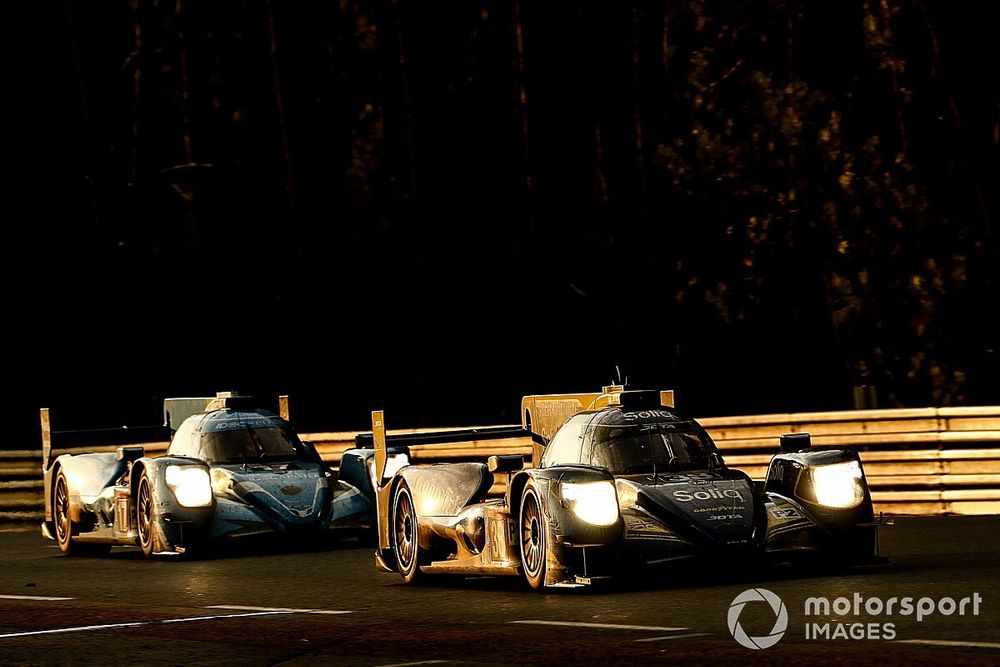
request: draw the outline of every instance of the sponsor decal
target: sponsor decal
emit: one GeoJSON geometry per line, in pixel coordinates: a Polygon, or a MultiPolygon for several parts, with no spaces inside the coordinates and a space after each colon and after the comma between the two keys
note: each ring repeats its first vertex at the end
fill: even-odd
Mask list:
{"type": "Polygon", "coordinates": [[[801,518],[801,514],[794,508],[789,507],[787,508],[781,508],[773,507],[768,510],[770,514],[777,519],[792,519],[801,518]]]}
{"type": "Polygon", "coordinates": [[[645,410],[633,412],[624,412],[624,419],[627,421],[634,421],[648,419],[674,419],[674,415],[668,411],[657,409],[652,409],[648,410],[645,410]]]}
{"type": "Polygon", "coordinates": [[[716,505],[709,507],[697,507],[691,510],[694,513],[721,512],[727,512],[732,510],[732,505],[731,504],[727,505],[716,505]]]}
{"type": "Polygon", "coordinates": [[[689,502],[695,500],[704,500],[728,498],[743,500],[742,496],[737,489],[729,489],[721,490],[715,487],[711,487],[704,490],[693,491],[685,490],[677,490],[673,492],[674,499],[681,502],[689,502]]]}

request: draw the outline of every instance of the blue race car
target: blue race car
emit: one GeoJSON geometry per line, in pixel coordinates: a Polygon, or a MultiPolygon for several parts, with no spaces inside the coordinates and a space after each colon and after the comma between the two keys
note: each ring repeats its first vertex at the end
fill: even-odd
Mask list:
{"type": "MultiPolygon", "coordinates": [[[[45,500],[44,536],[55,540],[66,555],[107,553],[114,545],[138,545],[145,555],[196,553],[200,548],[225,539],[269,534],[288,539],[313,539],[324,535],[373,536],[376,519],[371,474],[374,451],[354,448],[345,452],[337,474],[322,461],[314,446],[300,440],[286,419],[261,408],[252,398],[226,393],[211,399],[167,399],[164,406],[166,429],[179,421],[164,457],[147,457],[142,446],[120,446],[114,453],[62,454],[49,465],[53,435],[72,440],[73,432],[51,433],[43,411],[43,461],[45,500]]],[[[393,452],[397,465],[406,461],[406,452],[399,448],[393,452]]]]}

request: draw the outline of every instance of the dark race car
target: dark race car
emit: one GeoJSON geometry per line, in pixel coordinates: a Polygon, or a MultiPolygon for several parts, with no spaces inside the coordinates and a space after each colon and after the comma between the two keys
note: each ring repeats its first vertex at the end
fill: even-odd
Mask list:
{"type": "MultiPolygon", "coordinates": [[[[407,466],[390,475],[378,473],[386,443],[381,413],[375,413],[373,423],[378,484],[379,540],[376,563],[380,570],[397,572],[409,583],[432,573],[521,575],[532,588],[586,585],[636,564],[653,566],[676,561],[717,558],[730,563],[787,559],[804,553],[827,556],[849,564],[874,560],[876,528],[870,494],[858,454],[850,448],[810,448],[808,433],[781,437],[781,451],[771,459],[765,483],[755,483],[744,472],[729,468],[707,432],[696,422],[672,409],[672,392],[623,391],[621,387],[606,387],[602,393],[527,397],[522,401],[523,429],[535,442],[534,468],[524,470],[521,456],[493,456],[488,462],[407,466]],[[487,498],[497,472],[509,475],[504,498],[487,498]]],[[[413,436],[390,436],[390,443],[412,443],[413,436]]]]}
{"type": "MultiPolygon", "coordinates": [[[[64,554],[105,553],[114,545],[138,545],[146,555],[190,553],[219,540],[256,535],[274,535],[286,540],[309,539],[335,534],[368,536],[375,525],[374,498],[370,472],[374,451],[353,449],[344,453],[338,475],[329,469],[311,444],[301,441],[287,420],[259,407],[252,398],[224,394],[212,399],[166,399],[165,408],[166,423],[180,422],[163,457],[147,457],[142,446],[121,446],[113,453],[63,454],[48,465],[53,435],[43,417],[43,459],[45,502],[44,536],[55,540],[64,554]]],[[[405,452],[393,451],[400,461],[405,461],[405,452]]],[[[54,433],[72,440],[73,432],[54,433]]]]}

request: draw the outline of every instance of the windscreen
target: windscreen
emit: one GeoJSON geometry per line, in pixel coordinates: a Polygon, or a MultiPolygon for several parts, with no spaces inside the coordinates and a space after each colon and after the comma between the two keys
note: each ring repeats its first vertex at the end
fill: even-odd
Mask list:
{"type": "Polygon", "coordinates": [[[611,473],[620,475],[661,473],[673,470],[703,469],[710,466],[713,449],[703,432],[690,422],[638,424],[595,424],[590,426],[584,438],[590,440],[590,464],[608,469],[611,473]]]}
{"type": "Polygon", "coordinates": [[[210,463],[222,464],[231,463],[288,461],[304,457],[304,449],[295,433],[289,428],[276,425],[262,426],[251,426],[246,424],[236,429],[201,433],[201,458],[210,463]]]}

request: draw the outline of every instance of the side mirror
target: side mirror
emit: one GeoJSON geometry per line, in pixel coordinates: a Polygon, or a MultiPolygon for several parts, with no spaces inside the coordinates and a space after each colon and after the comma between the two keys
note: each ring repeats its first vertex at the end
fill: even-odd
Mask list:
{"type": "Polygon", "coordinates": [[[487,465],[490,472],[495,473],[499,472],[506,473],[522,470],[524,465],[523,455],[492,455],[487,460],[487,465]]]}
{"type": "Polygon", "coordinates": [[[140,446],[123,446],[116,449],[116,460],[130,462],[134,461],[144,456],[144,447],[140,446]]]}
{"type": "Polygon", "coordinates": [[[309,455],[317,462],[323,463],[322,457],[321,457],[316,448],[314,443],[310,441],[301,441],[304,448],[309,455]]]}
{"type": "Polygon", "coordinates": [[[809,433],[793,433],[789,434],[784,434],[779,437],[779,448],[782,453],[789,453],[802,451],[811,448],[811,437],[809,433]]]}

